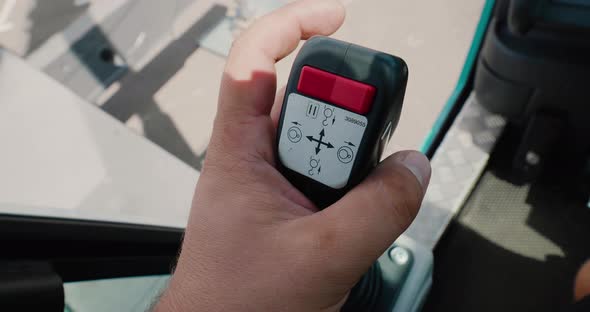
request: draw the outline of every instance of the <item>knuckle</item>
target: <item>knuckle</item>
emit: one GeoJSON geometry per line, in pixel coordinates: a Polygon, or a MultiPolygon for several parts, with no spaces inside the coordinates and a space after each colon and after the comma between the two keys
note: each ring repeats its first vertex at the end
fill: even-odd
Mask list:
{"type": "Polygon", "coordinates": [[[248,46],[252,46],[252,41],[254,40],[252,35],[256,33],[254,28],[258,26],[256,25],[260,23],[259,19],[239,34],[233,41],[231,45],[230,51],[230,55],[233,52],[237,52],[244,51],[248,46]]]}
{"type": "Polygon", "coordinates": [[[327,252],[329,250],[333,249],[336,244],[336,236],[331,229],[327,226],[319,228],[314,228],[313,230],[304,232],[300,234],[299,239],[300,244],[302,249],[308,254],[315,255],[320,255],[327,252]]]}
{"type": "Polygon", "coordinates": [[[244,39],[245,33],[249,30],[247,30],[235,38],[231,45],[230,50],[230,54],[233,54],[240,50],[241,48],[244,44],[244,39]]]}
{"type": "Polygon", "coordinates": [[[234,149],[232,148],[242,149],[247,143],[252,141],[251,133],[250,129],[252,128],[250,124],[246,123],[243,119],[237,118],[227,114],[224,118],[216,121],[214,125],[214,131],[211,139],[211,143],[221,146],[227,149],[234,149]]]}
{"type": "Polygon", "coordinates": [[[328,228],[324,228],[316,232],[316,235],[314,235],[314,240],[313,244],[318,251],[328,251],[332,250],[336,247],[337,243],[337,239],[336,235],[333,231],[328,228]]]}
{"type": "Polygon", "coordinates": [[[335,281],[343,278],[343,272],[346,272],[349,265],[346,261],[347,257],[341,256],[343,250],[339,247],[343,244],[339,240],[339,236],[336,231],[335,231],[328,226],[311,232],[313,233],[307,236],[305,243],[306,244],[307,252],[313,259],[312,261],[321,274],[324,281],[335,281]]]}
{"type": "Polygon", "coordinates": [[[325,224],[321,227],[314,227],[298,234],[296,240],[299,249],[316,260],[321,262],[325,258],[330,258],[330,255],[334,255],[338,246],[338,236],[330,224],[325,224]]]}

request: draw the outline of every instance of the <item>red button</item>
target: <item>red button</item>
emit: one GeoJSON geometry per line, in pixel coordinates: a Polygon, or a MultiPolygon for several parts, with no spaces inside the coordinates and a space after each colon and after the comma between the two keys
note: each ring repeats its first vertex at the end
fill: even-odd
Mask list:
{"type": "Polygon", "coordinates": [[[303,94],[308,95],[350,110],[360,114],[365,114],[370,110],[376,90],[376,88],[372,86],[311,67],[303,66],[297,88],[298,92],[303,94]]]}

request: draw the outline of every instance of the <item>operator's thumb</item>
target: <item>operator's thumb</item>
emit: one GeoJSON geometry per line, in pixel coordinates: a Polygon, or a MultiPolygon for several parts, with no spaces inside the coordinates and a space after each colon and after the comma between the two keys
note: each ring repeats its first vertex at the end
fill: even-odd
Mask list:
{"type": "Polygon", "coordinates": [[[328,257],[339,260],[331,262],[338,265],[337,270],[342,273],[347,272],[353,277],[360,277],[368,268],[409,226],[417,214],[430,179],[431,170],[429,160],[422,154],[415,151],[405,151],[394,154],[383,161],[371,175],[335,204],[312,216],[319,224],[314,229],[320,240],[326,237],[335,243],[326,242],[323,246],[323,252],[329,253],[328,257]]]}

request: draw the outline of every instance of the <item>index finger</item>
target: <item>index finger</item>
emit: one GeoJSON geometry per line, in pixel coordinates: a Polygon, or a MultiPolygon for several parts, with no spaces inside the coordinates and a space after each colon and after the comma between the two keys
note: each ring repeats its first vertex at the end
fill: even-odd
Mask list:
{"type": "Polygon", "coordinates": [[[227,99],[220,101],[220,112],[235,112],[243,116],[268,115],[272,106],[276,90],[276,82],[275,63],[292,52],[302,39],[306,39],[314,35],[329,35],[336,31],[344,20],[344,9],[340,2],[335,0],[302,0],[290,4],[270,14],[259,19],[234,42],[226,64],[220,97],[227,99]],[[248,81],[251,83],[235,83],[241,81],[248,81]]]}

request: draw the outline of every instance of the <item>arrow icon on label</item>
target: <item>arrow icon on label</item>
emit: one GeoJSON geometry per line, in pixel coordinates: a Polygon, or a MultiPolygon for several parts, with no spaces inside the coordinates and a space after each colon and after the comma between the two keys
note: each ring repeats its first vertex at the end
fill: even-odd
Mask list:
{"type": "Polygon", "coordinates": [[[353,143],[345,141],[344,143],[349,144],[347,145],[355,147],[355,145],[353,143]]]}
{"type": "Polygon", "coordinates": [[[292,124],[300,126],[303,125],[298,122],[292,122],[292,124]]]}
{"type": "Polygon", "coordinates": [[[323,128],[322,130],[319,134],[319,139],[317,139],[312,136],[307,136],[307,137],[310,142],[314,142],[314,141],[318,143],[317,147],[315,148],[316,154],[317,156],[321,150],[321,146],[323,145],[327,147],[328,148],[334,148],[334,147],[331,143],[327,142],[324,142],[323,139],[325,135],[325,131],[323,128]]]}

